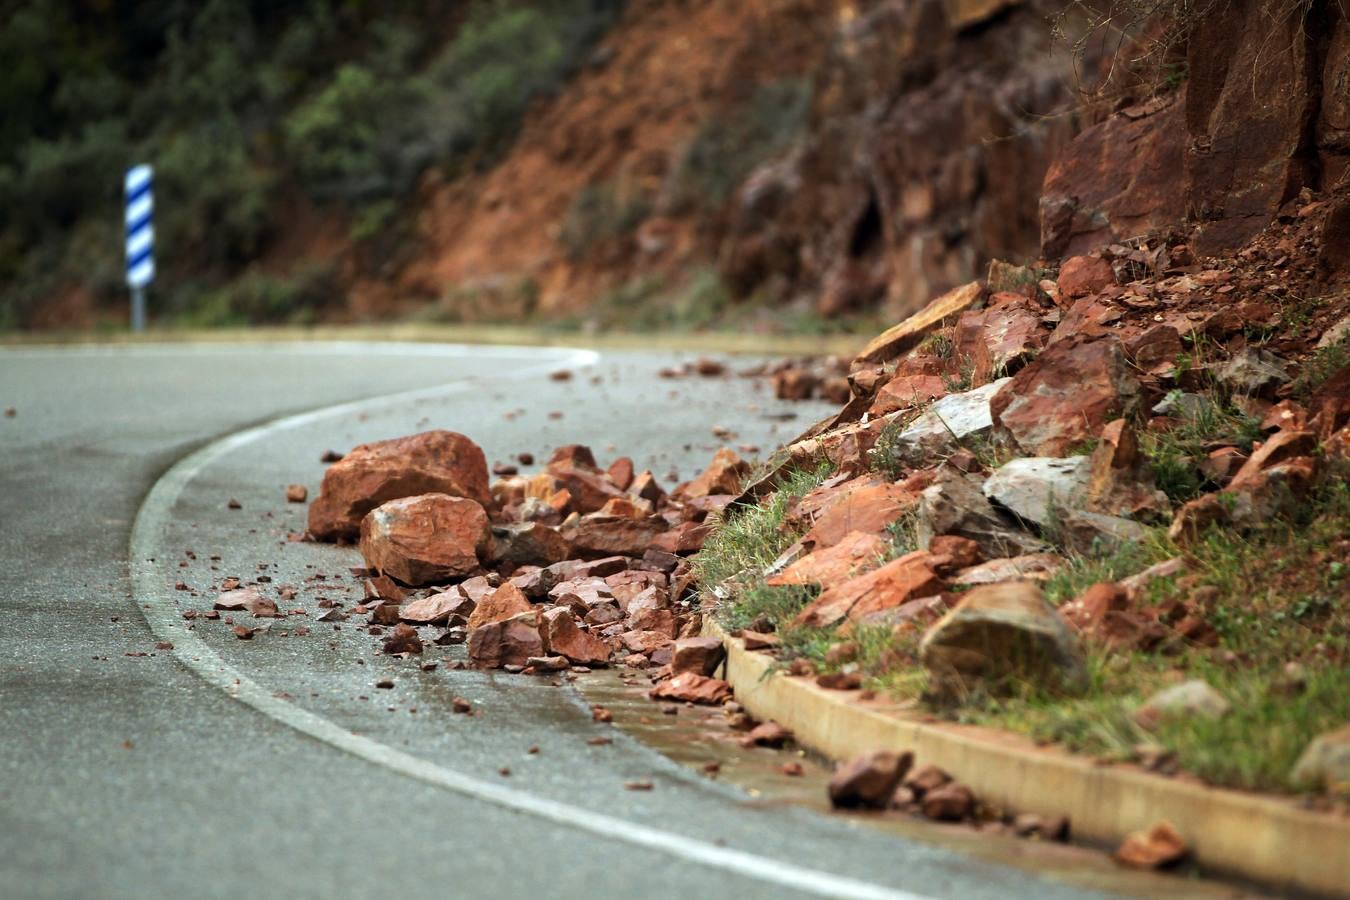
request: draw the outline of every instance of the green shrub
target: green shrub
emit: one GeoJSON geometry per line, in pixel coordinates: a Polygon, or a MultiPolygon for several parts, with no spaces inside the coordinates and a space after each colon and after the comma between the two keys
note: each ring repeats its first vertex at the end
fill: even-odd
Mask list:
{"type": "Polygon", "coordinates": [[[289,276],[276,276],[256,271],[252,271],[222,287],[206,293],[183,318],[189,324],[203,326],[231,326],[269,324],[311,324],[321,309],[334,303],[341,296],[333,271],[329,264],[315,263],[304,265],[289,276]]]}

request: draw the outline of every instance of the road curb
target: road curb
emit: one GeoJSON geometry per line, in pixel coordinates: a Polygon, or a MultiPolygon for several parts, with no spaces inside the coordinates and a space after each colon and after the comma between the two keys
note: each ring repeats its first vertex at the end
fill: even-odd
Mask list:
{"type": "Polygon", "coordinates": [[[791,730],[799,744],[837,760],[875,749],[909,749],[920,763],[936,764],[970,787],[981,799],[1012,811],[1069,816],[1075,836],[1114,846],[1127,834],[1169,820],[1192,848],[1197,862],[1209,868],[1278,887],[1331,896],[1350,896],[1350,818],[1300,809],[1295,800],[1210,787],[1188,780],[1154,775],[1126,765],[1104,765],[1051,748],[1037,747],[1026,739],[991,729],[916,721],[893,703],[857,700],[857,693],[824,690],[808,680],[773,670],[770,656],[750,651],[705,616],[704,633],[722,638],[727,650],[726,678],[735,689],[736,698],[755,719],[773,720],[791,730]]]}

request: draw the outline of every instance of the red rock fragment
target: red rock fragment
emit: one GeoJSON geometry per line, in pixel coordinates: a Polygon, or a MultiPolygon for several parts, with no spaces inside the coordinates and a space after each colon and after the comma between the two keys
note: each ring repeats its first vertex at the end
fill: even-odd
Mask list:
{"type": "Polygon", "coordinates": [[[745,740],[749,745],[779,748],[792,739],[792,732],[774,721],[767,721],[753,728],[747,735],[745,740]]]}
{"type": "Polygon", "coordinates": [[[405,497],[436,493],[473,500],[485,508],[491,507],[486,460],[481,449],[465,436],[447,431],[432,431],[397,439],[360,445],[327,470],[318,496],[309,507],[309,532],[319,541],[356,537],[366,514],[386,502],[405,497]]]}
{"type": "Polygon", "coordinates": [[[309,494],[306,486],[302,484],[292,484],[287,486],[285,493],[286,500],[291,503],[305,503],[309,494]]]}
{"type": "Polygon", "coordinates": [[[691,481],[678,487],[674,495],[682,499],[692,499],[717,494],[739,494],[742,488],[742,483],[750,470],[750,466],[733,451],[728,448],[721,448],[716,453],[713,460],[701,474],[691,481]]]}
{"type": "Polygon", "coordinates": [[[1114,854],[1114,858],[1121,864],[1137,868],[1162,868],[1176,864],[1183,860],[1189,852],[1186,843],[1170,822],[1162,821],[1146,831],[1135,832],[1128,835],[1114,854]]]}
{"type": "Polygon", "coordinates": [[[855,757],[837,768],[828,785],[828,795],[832,805],[841,808],[855,808],[859,807],[886,808],[896,788],[913,762],[913,755],[908,752],[872,751],[855,757]]]}
{"type": "Polygon", "coordinates": [[[1061,302],[1098,293],[1107,287],[1116,283],[1115,274],[1111,264],[1100,257],[1076,256],[1065,261],[1061,266],[1057,283],[1061,302]]]}
{"type": "Polygon", "coordinates": [[[877,568],[889,544],[881,535],[867,531],[853,531],[843,536],[837,543],[811,552],[800,558],[778,574],[767,579],[767,585],[774,586],[805,584],[826,585],[841,581],[877,568]]]}
{"type": "Polygon", "coordinates": [[[405,623],[398,623],[383,644],[383,652],[390,655],[402,653],[421,654],[423,650],[423,644],[416,629],[405,623]]]}
{"type": "Polygon", "coordinates": [[[952,782],[925,793],[921,802],[921,808],[925,817],[937,821],[955,822],[965,820],[974,814],[976,800],[970,789],[963,785],[952,782]]]}
{"type": "Polygon", "coordinates": [[[720,639],[715,637],[692,637],[677,640],[674,645],[671,667],[674,674],[691,672],[703,677],[712,676],[725,658],[725,651],[720,639]]]}
{"type": "Polygon", "coordinates": [[[433,493],[391,500],[371,511],[361,523],[360,550],[368,566],[410,585],[421,585],[473,574],[479,570],[479,554],[486,550],[489,536],[488,519],[483,507],[474,500],[433,493]]]}
{"type": "Polygon", "coordinates": [[[543,642],[535,622],[535,615],[532,610],[508,619],[490,622],[471,629],[468,639],[468,657],[477,668],[501,668],[507,666],[517,666],[524,667],[530,658],[545,655],[543,642]]]}
{"type": "Polygon", "coordinates": [[[475,604],[456,589],[451,589],[407,603],[399,608],[399,617],[402,621],[417,625],[446,625],[452,614],[466,618],[472,614],[475,604]]]}
{"type": "Polygon", "coordinates": [[[732,689],[730,684],[723,680],[705,677],[692,672],[683,672],[659,684],[648,693],[650,698],[660,700],[670,700],[710,705],[718,705],[732,696],[732,689]]]}
{"type": "Polygon", "coordinates": [[[831,690],[859,690],[862,685],[862,676],[856,672],[837,672],[821,674],[816,676],[816,683],[819,687],[831,690]]]}
{"type": "Polygon", "coordinates": [[[578,627],[570,611],[564,607],[556,607],[543,612],[541,626],[547,648],[554,654],[560,654],[572,663],[587,666],[602,666],[608,663],[610,656],[609,647],[596,636],[578,627]]]}
{"type": "Polygon", "coordinates": [[[504,620],[523,613],[533,612],[533,607],[520,589],[508,581],[497,588],[478,603],[469,616],[467,626],[471,632],[484,625],[504,620]]]}
{"type": "Polygon", "coordinates": [[[243,611],[249,608],[250,604],[263,599],[257,589],[253,587],[238,589],[228,590],[220,594],[214,603],[214,609],[225,611],[243,611]]]}

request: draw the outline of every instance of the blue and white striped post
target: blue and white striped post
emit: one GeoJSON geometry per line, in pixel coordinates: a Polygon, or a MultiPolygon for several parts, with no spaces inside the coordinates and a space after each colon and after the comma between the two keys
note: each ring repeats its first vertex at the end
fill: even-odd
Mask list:
{"type": "Polygon", "coordinates": [[[153,207],[152,183],[153,171],[151,165],[141,164],[128,169],[125,176],[125,229],[126,275],[132,294],[132,331],[143,331],[145,324],[145,288],[155,277],[155,267],[153,253],[154,236],[152,223],[153,207]]]}

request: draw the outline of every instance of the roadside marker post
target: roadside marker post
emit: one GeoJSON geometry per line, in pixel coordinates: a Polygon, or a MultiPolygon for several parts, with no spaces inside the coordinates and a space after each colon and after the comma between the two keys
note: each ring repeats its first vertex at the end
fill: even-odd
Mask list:
{"type": "Polygon", "coordinates": [[[152,220],[153,216],[153,168],[143,163],[127,170],[124,178],[125,198],[125,236],[126,278],[131,291],[131,327],[134,332],[144,331],[146,314],[145,289],[155,278],[155,267],[153,254],[154,236],[152,220]]]}

